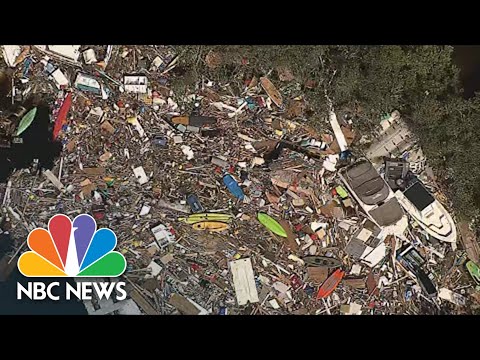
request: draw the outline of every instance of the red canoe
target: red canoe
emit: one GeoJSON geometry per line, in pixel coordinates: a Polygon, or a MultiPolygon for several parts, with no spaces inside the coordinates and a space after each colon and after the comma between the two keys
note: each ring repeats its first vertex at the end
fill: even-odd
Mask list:
{"type": "Polygon", "coordinates": [[[56,139],[64,124],[66,123],[68,111],[69,111],[72,101],[72,95],[73,94],[69,93],[68,94],[64,100],[64,101],[60,108],[56,119],[55,122],[53,133],[53,140],[57,140],[56,139]]]}
{"type": "Polygon", "coordinates": [[[341,281],[345,274],[344,270],[338,269],[322,284],[322,285],[319,289],[317,296],[317,299],[320,299],[328,297],[336,288],[341,281]]]}

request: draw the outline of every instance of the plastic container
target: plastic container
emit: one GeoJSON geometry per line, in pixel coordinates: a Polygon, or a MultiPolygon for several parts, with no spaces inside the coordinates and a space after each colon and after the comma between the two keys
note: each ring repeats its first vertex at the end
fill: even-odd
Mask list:
{"type": "Polygon", "coordinates": [[[230,174],[226,174],[223,178],[223,181],[225,185],[232,194],[237,198],[241,200],[243,200],[245,196],[242,189],[240,187],[237,182],[230,174]]]}

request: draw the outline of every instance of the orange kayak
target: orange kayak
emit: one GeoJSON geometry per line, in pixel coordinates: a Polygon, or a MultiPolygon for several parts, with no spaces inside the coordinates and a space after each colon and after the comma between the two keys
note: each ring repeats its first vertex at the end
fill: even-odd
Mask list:
{"type": "Polygon", "coordinates": [[[345,273],[342,269],[337,269],[322,285],[319,289],[317,296],[317,299],[320,299],[328,297],[336,288],[338,286],[345,274],[345,273]]]}
{"type": "Polygon", "coordinates": [[[205,230],[219,232],[225,230],[229,228],[229,225],[225,223],[216,221],[203,221],[193,224],[192,226],[194,230],[205,230]]]}

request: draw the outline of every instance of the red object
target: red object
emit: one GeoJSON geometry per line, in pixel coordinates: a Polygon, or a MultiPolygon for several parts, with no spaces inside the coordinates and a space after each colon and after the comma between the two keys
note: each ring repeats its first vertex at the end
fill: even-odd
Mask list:
{"type": "Polygon", "coordinates": [[[291,285],[294,290],[300,289],[299,288],[303,285],[301,280],[297,275],[293,274],[290,278],[291,285]]]}
{"type": "Polygon", "coordinates": [[[103,212],[94,212],[93,215],[96,220],[100,220],[104,219],[105,215],[105,213],[103,212]]]}
{"type": "Polygon", "coordinates": [[[235,169],[234,166],[230,166],[228,171],[230,174],[234,174],[235,173],[235,169]]]}
{"type": "Polygon", "coordinates": [[[345,274],[344,270],[338,269],[322,284],[322,285],[319,289],[319,291],[317,295],[317,299],[320,299],[328,297],[336,288],[341,281],[345,274]]]}
{"type": "Polygon", "coordinates": [[[295,224],[295,229],[297,232],[302,230],[303,226],[302,224],[297,224],[296,226],[295,224]]]}
{"type": "Polygon", "coordinates": [[[55,123],[53,133],[53,140],[57,140],[56,139],[64,124],[66,123],[67,117],[68,112],[71,106],[72,100],[72,94],[70,93],[69,92],[59,110],[55,123]]]}
{"type": "Polygon", "coordinates": [[[194,263],[195,264],[191,264],[191,268],[195,271],[196,271],[200,270],[200,266],[199,265],[194,263]]]}
{"type": "Polygon", "coordinates": [[[333,189],[332,190],[332,195],[335,196],[337,195],[337,192],[335,188],[333,189]]]}
{"type": "Polygon", "coordinates": [[[244,65],[247,65],[249,62],[247,58],[242,58],[241,62],[243,66],[244,65]]]}
{"type": "Polygon", "coordinates": [[[315,234],[311,234],[309,235],[312,240],[314,241],[318,240],[318,236],[315,234]]]}

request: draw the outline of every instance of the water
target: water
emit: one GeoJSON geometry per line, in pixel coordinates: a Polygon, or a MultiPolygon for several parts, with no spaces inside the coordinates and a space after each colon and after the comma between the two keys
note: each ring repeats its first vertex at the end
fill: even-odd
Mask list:
{"type": "MultiPolygon", "coordinates": [[[[87,315],[87,312],[82,302],[76,299],[65,300],[65,284],[67,280],[54,278],[25,278],[16,268],[11,274],[7,282],[0,282],[0,315],[87,315]],[[53,294],[60,296],[60,300],[56,301],[48,299],[42,300],[31,300],[23,296],[22,300],[17,300],[17,282],[27,289],[27,281],[39,281],[43,282],[47,285],[54,281],[60,282],[60,286],[53,289],[53,294]]],[[[76,286],[72,278],[68,280],[71,286],[76,286]]]]}
{"type": "Polygon", "coordinates": [[[44,104],[40,104],[37,108],[37,113],[35,118],[29,128],[22,134],[23,144],[12,144],[10,148],[0,148],[0,183],[6,182],[14,169],[19,169],[28,168],[32,163],[34,159],[39,159],[39,164],[48,170],[53,167],[54,161],[60,154],[62,146],[61,143],[52,141],[52,127],[50,123],[50,110],[48,106],[44,104]]]}
{"type": "MultiPolygon", "coordinates": [[[[27,278],[22,275],[16,266],[6,282],[0,282],[0,315],[68,315],[86,315],[87,312],[82,302],[75,299],[69,300],[65,299],[65,285],[67,281],[73,286],[75,286],[73,278],[68,280],[56,278],[27,278]],[[47,286],[52,282],[57,281],[61,284],[53,291],[54,295],[60,296],[60,300],[56,301],[48,299],[35,301],[28,299],[17,300],[17,281],[26,289],[28,281],[39,281],[44,282],[47,286]]],[[[9,250],[9,246],[3,246],[11,242],[8,235],[2,234],[0,237],[0,258],[9,250]]]]}
{"type": "Polygon", "coordinates": [[[469,98],[473,96],[475,91],[480,91],[480,46],[476,45],[463,45],[461,46],[455,46],[454,49],[453,59],[455,63],[461,70],[460,77],[461,82],[464,89],[464,97],[469,98]]]}
{"type": "MultiPolygon", "coordinates": [[[[65,279],[47,278],[26,278],[15,268],[6,282],[0,282],[0,315],[5,314],[87,314],[82,302],[75,300],[65,300],[65,279]],[[61,300],[57,301],[49,300],[35,301],[27,299],[17,300],[17,281],[27,288],[27,281],[41,281],[47,284],[53,281],[59,281],[61,286],[56,289],[61,300]]],[[[22,134],[23,144],[14,144],[9,148],[0,148],[0,183],[7,181],[14,169],[28,168],[32,163],[34,159],[39,159],[39,165],[49,170],[53,167],[55,159],[60,155],[62,145],[58,142],[52,142],[52,127],[49,116],[50,112],[49,106],[40,102],[38,106],[37,114],[31,126],[22,134]]],[[[4,245],[10,242],[5,235],[0,235],[0,259],[11,247],[4,245]]],[[[32,99],[23,105],[29,110],[32,106],[32,99]]],[[[0,106],[4,111],[9,102],[0,102],[0,106]]],[[[73,279],[69,279],[70,285],[75,285],[73,279]]]]}

